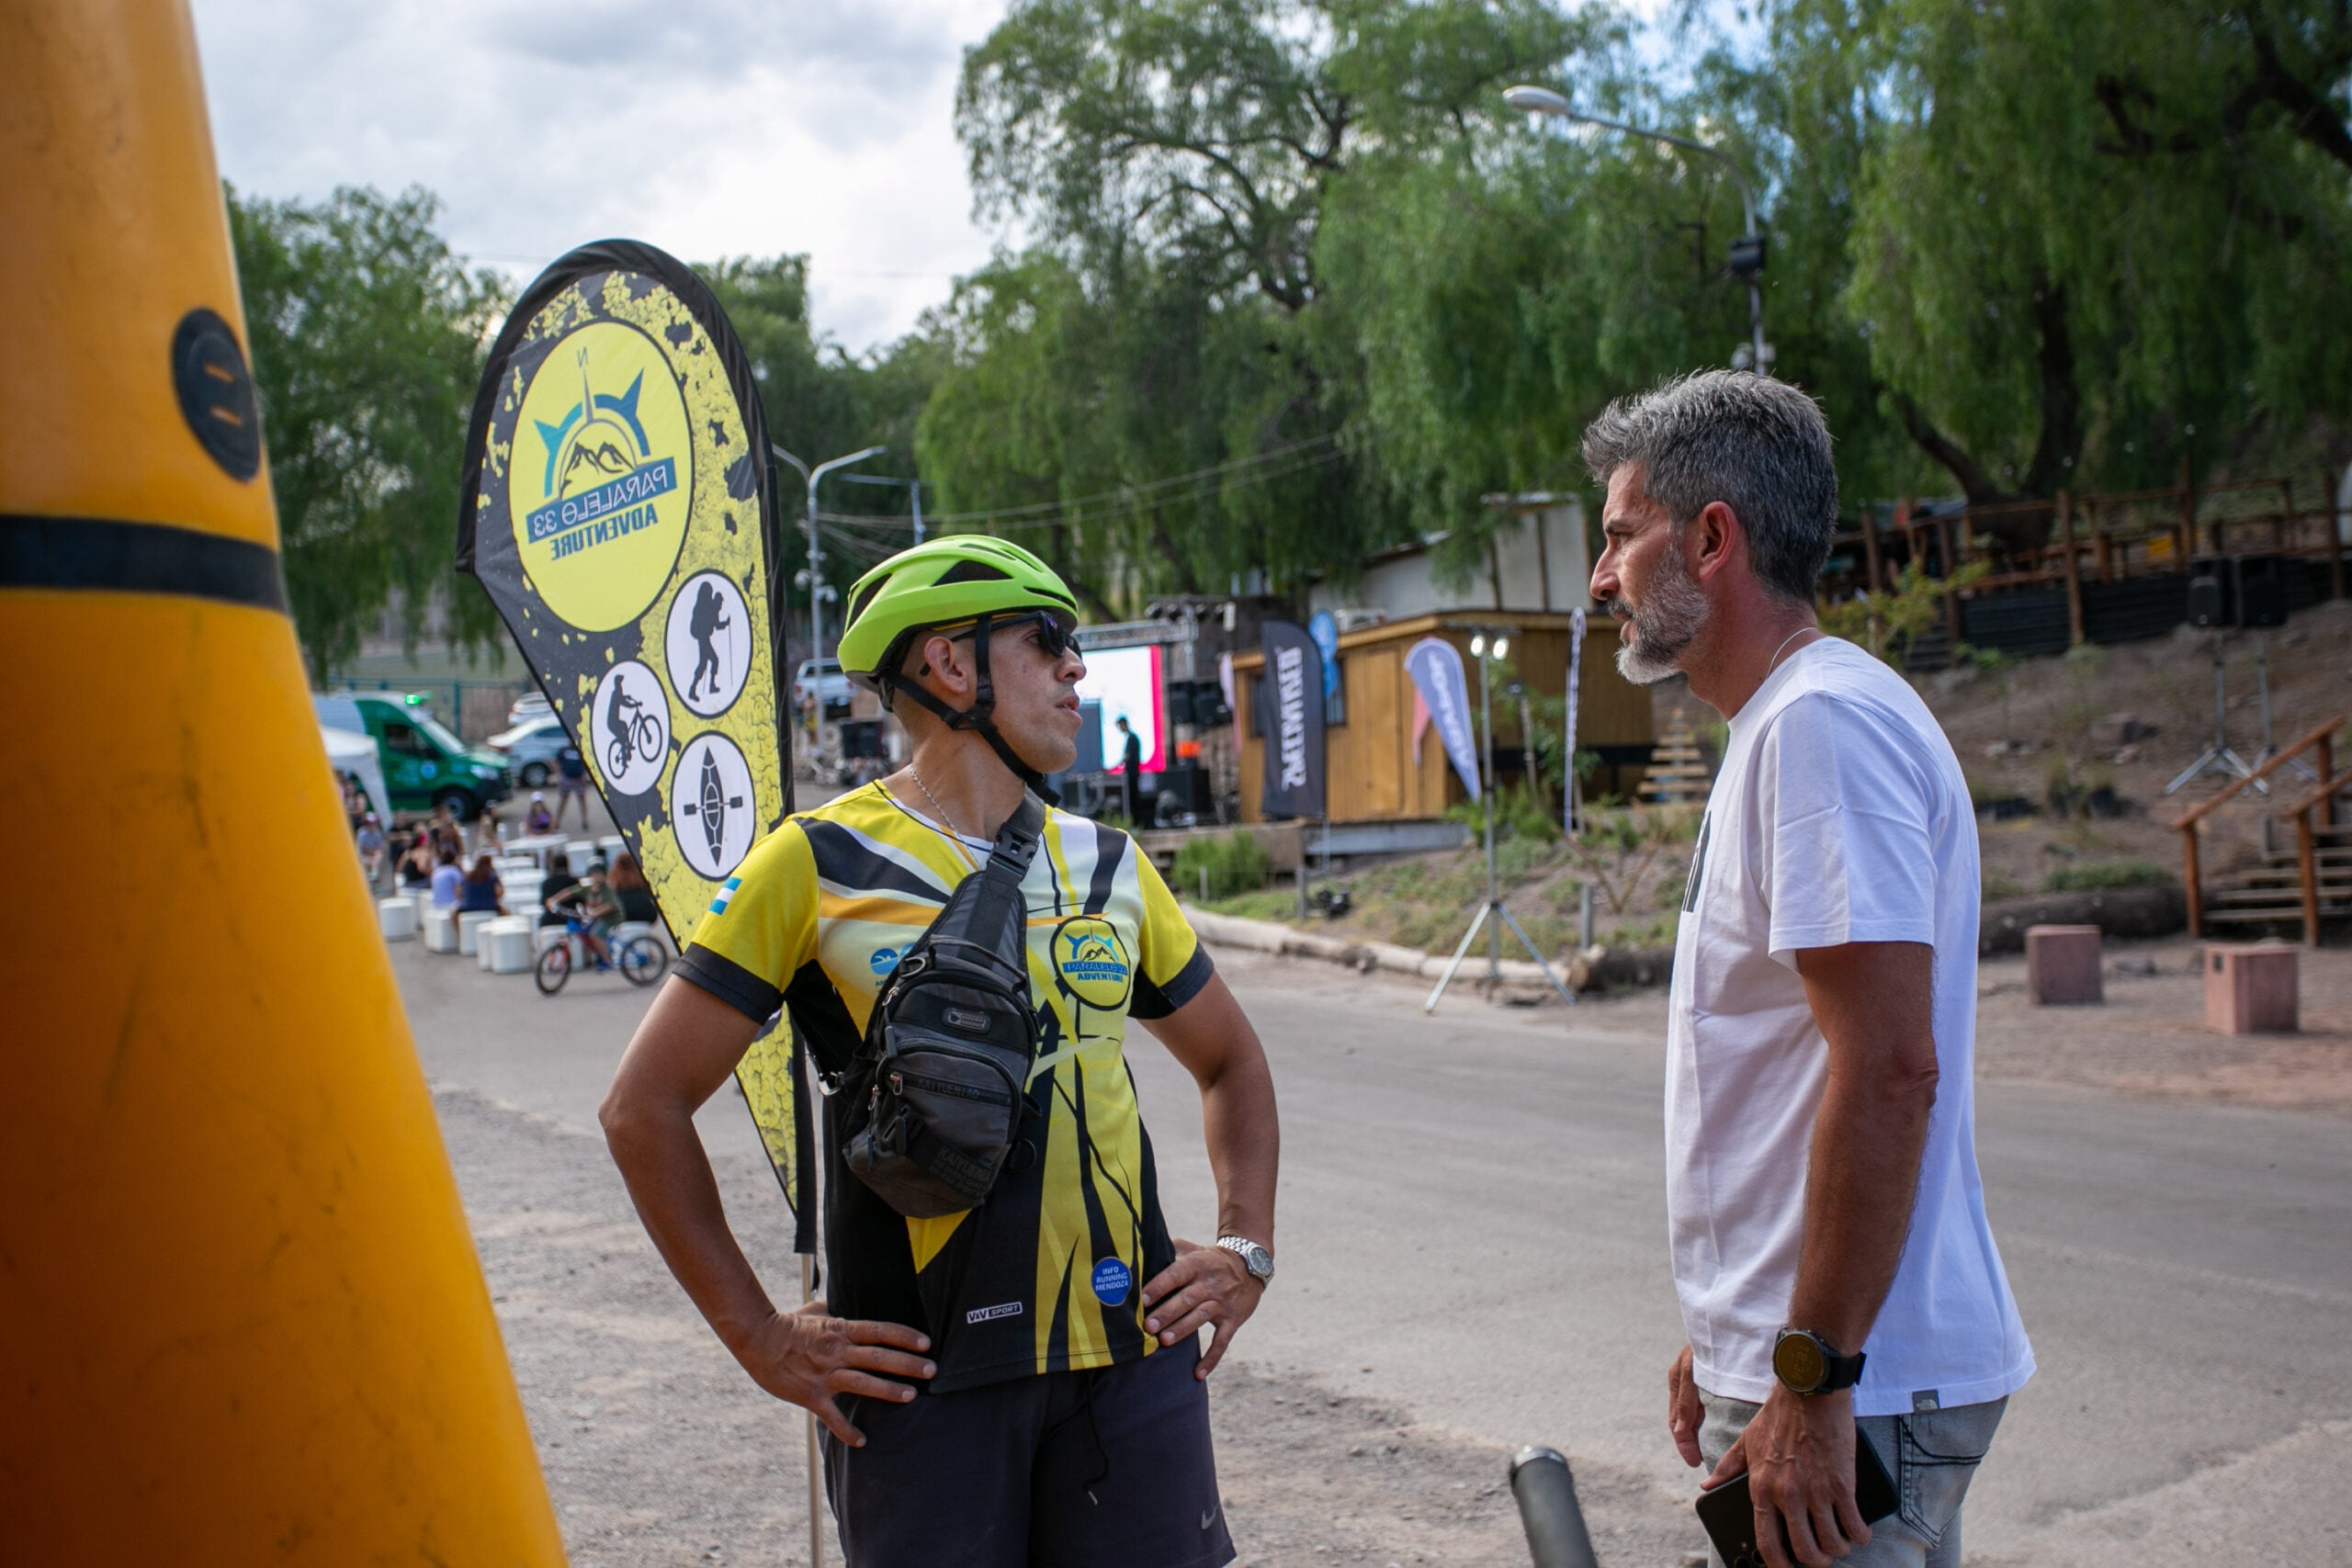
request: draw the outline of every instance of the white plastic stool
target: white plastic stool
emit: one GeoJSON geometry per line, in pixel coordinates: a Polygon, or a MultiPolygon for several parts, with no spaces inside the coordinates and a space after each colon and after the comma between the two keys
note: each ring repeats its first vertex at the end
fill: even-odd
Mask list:
{"type": "Polygon", "coordinates": [[[594,840],[571,840],[566,847],[565,852],[570,872],[576,876],[583,875],[597,854],[597,847],[594,840]]]}
{"type": "Polygon", "coordinates": [[[451,953],[458,951],[458,931],[447,911],[428,911],[421,927],[426,950],[438,953],[451,953]]]}
{"type": "MultiPolygon", "coordinates": [[[[567,928],[561,925],[534,926],[532,940],[534,955],[543,953],[555,946],[566,937],[567,928]]],[[[570,945],[575,969],[587,962],[585,942],[575,936],[570,945]]]]}
{"type": "Polygon", "coordinates": [[[379,922],[383,938],[388,941],[401,941],[413,939],[417,933],[417,913],[413,900],[405,897],[394,897],[379,900],[379,922]]]}
{"type": "Polygon", "coordinates": [[[540,901],[545,879],[541,873],[533,870],[507,874],[503,877],[506,899],[510,908],[523,903],[537,903],[540,901]]]}
{"type": "Polygon", "coordinates": [[[667,944],[662,935],[658,926],[651,922],[632,921],[618,923],[613,928],[610,943],[616,955],[628,942],[638,937],[650,938],[656,947],[667,952],[667,944]]]}
{"type": "Polygon", "coordinates": [[[500,917],[493,911],[472,910],[460,912],[458,917],[458,951],[463,955],[476,955],[479,931],[481,926],[500,917]]]}
{"type": "Polygon", "coordinates": [[[508,918],[492,922],[483,928],[477,941],[484,955],[483,967],[494,974],[516,974],[527,972],[534,965],[533,925],[521,918],[508,918]]]}
{"type": "Polygon", "coordinates": [[[433,913],[433,905],[429,888],[413,889],[407,895],[414,904],[418,929],[422,931],[429,921],[433,913]]]}
{"type": "Polygon", "coordinates": [[[605,859],[608,865],[628,848],[624,836],[615,834],[599,837],[596,846],[605,859]]]}

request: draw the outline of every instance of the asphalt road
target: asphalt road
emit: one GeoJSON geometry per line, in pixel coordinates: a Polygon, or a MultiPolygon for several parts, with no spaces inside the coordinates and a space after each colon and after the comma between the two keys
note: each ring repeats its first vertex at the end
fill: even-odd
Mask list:
{"type": "MultiPolygon", "coordinates": [[[[1462,992],[1424,1021],[1417,989],[1322,967],[1220,953],[1220,963],[1269,1043],[1283,1106],[1279,1281],[1235,1350],[1257,1374],[1385,1404],[1426,1434],[1497,1448],[1546,1440],[1613,1483],[1595,1500],[1596,1536],[1612,1533],[1602,1505],[1656,1520],[1685,1508],[1694,1484],[1663,1436],[1663,1369],[1680,1341],[1665,1261],[1657,1039],[1583,1021],[1561,1009],[1494,1009],[1462,992]]],[[[2337,1445],[2352,1436],[2352,1125],[2339,1118],[2125,1098],[2099,1090],[1993,1083],[1979,1088],[1980,1152],[1992,1218],[2042,1371],[2016,1400],[1968,1508],[1972,1562],[2118,1565],[2324,1562],[2352,1556],[2352,1505],[2337,1445]]],[[[647,997],[611,976],[582,977],[560,998],[403,943],[393,949],[426,1070],[435,1083],[582,1131],[647,997]]],[[[1190,1080],[1146,1040],[1132,1054],[1175,1231],[1204,1240],[1215,1216],[1190,1080]]],[[[741,1105],[723,1094],[701,1118],[727,1178],[729,1208],[778,1203],[741,1105]]]]}

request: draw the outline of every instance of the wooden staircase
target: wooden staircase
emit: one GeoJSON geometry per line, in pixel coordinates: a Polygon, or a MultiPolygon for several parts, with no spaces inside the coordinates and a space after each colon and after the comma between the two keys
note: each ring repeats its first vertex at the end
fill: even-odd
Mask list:
{"type": "MultiPolygon", "coordinates": [[[[2260,866],[2214,879],[2206,885],[2202,897],[2202,923],[2208,927],[2294,928],[2300,932],[2306,915],[2300,853],[2292,846],[2267,850],[2260,866]]],[[[2322,922],[2352,920],[2352,826],[2315,829],[2312,835],[2317,912],[2322,922]]]]}
{"type": "Polygon", "coordinates": [[[2352,918],[2352,824],[2338,823],[2339,797],[2352,791],[2352,775],[2339,775],[2335,770],[2333,736],[2346,727],[2346,716],[2339,714],[2192,808],[2172,826],[2181,834],[2188,931],[2192,937],[2202,936],[2207,926],[2267,927],[2298,923],[2307,944],[2318,945],[2324,923],[2352,918]],[[2318,781],[2313,788],[2278,811],[2267,827],[2262,864],[2208,884],[2200,874],[2199,821],[2254,786],[2275,787],[2270,782],[2285,765],[2309,753],[2318,781]],[[2275,849],[2272,832],[2279,822],[2294,825],[2295,850],[2290,853],[2275,849]]]}
{"type": "Polygon", "coordinates": [[[1677,722],[1657,744],[1637,794],[1654,806],[1703,805],[1711,790],[1713,780],[1697,742],[1696,735],[1687,722],[1677,722]]]}

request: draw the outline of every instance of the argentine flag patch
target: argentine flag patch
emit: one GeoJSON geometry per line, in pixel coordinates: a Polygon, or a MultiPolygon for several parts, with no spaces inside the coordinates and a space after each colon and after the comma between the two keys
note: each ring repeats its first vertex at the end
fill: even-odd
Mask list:
{"type": "Polygon", "coordinates": [[[740,887],[741,881],[741,876],[729,876],[709,907],[709,914],[724,914],[735,891],[740,887]]]}

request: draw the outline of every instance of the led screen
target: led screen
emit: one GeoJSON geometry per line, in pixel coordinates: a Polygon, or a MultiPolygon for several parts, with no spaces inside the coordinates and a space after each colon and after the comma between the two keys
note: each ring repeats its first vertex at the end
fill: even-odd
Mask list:
{"type": "Polygon", "coordinates": [[[1101,768],[1112,772],[1120,768],[1125,739],[1113,721],[1125,716],[1141,742],[1144,771],[1153,773],[1164,771],[1168,762],[1164,698],[1161,676],[1163,649],[1154,646],[1093,649],[1083,653],[1088,673],[1077,685],[1080,700],[1100,704],[1102,740],[1101,768]]]}

